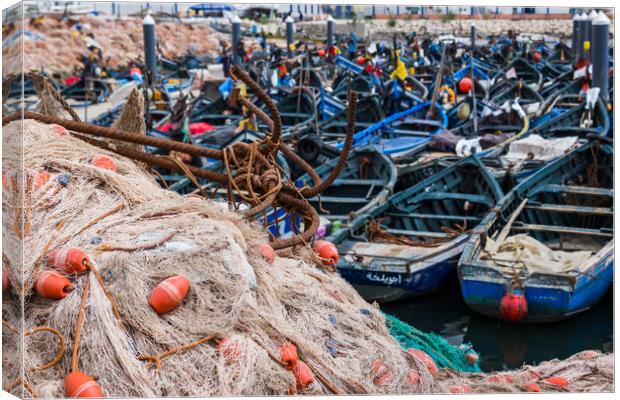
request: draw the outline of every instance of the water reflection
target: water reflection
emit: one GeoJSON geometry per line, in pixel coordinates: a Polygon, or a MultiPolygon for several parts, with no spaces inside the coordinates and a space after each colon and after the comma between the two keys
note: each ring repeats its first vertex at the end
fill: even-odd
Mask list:
{"type": "Polygon", "coordinates": [[[613,295],[611,291],[593,309],[562,322],[547,324],[510,325],[475,313],[468,309],[462,300],[456,281],[442,292],[423,298],[382,306],[383,311],[396,316],[421,330],[438,333],[453,345],[459,345],[465,342],[471,342],[480,354],[480,366],[485,371],[503,370],[517,368],[524,364],[534,364],[555,358],[566,358],[577,352],[587,349],[595,349],[609,352],[613,350],[613,295]]]}

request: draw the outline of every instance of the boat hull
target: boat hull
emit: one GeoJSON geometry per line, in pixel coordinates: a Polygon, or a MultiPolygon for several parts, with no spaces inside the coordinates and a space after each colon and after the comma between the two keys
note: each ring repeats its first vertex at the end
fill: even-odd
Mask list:
{"type": "Polygon", "coordinates": [[[352,285],[364,299],[370,302],[376,301],[380,304],[422,296],[433,292],[445,286],[450,280],[455,278],[458,256],[448,260],[442,261],[411,273],[383,271],[376,271],[367,269],[345,268],[338,268],[340,275],[352,285]]]}
{"type": "MultiPolygon", "coordinates": [[[[587,310],[597,303],[607,292],[613,280],[614,255],[612,251],[598,260],[594,268],[588,271],[588,275],[582,275],[571,282],[565,278],[551,275],[539,276],[525,282],[524,287],[524,293],[528,306],[528,310],[522,322],[542,323],[563,320],[579,313],[587,310]]],[[[486,269],[468,265],[461,265],[459,269],[459,276],[462,295],[465,302],[472,309],[484,315],[499,319],[499,302],[506,292],[506,279],[486,269]]]]}

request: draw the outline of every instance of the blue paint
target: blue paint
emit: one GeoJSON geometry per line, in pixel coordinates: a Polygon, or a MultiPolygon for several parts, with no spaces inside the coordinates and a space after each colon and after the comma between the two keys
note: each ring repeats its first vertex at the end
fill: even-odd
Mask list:
{"type": "Polygon", "coordinates": [[[434,264],[410,274],[385,271],[376,271],[365,269],[357,269],[345,264],[338,264],[338,273],[346,280],[353,285],[377,286],[382,287],[400,288],[408,292],[412,297],[424,295],[437,290],[445,285],[455,274],[458,256],[454,258],[434,264]],[[382,281],[375,280],[382,279],[382,281]]]}

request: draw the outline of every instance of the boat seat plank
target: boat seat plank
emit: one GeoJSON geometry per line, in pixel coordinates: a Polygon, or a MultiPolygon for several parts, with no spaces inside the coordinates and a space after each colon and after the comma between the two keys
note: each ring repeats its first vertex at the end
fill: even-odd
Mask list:
{"type": "Polygon", "coordinates": [[[410,118],[406,118],[403,122],[403,123],[412,124],[418,124],[428,126],[433,126],[438,127],[442,125],[441,121],[433,120],[422,119],[410,118]]]}
{"type": "Polygon", "coordinates": [[[364,204],[368,202],[368,200],[357,197],[353,197],[331,196],[321,196],[321,201],[324,203],[328,202],[337,203],[362,203],[364,204]]]}
{"type": "Polygon", "coordinates": [[[332,184],[332,186],[345,185],[365,186],[368,185],[384,185],[386,184],[385,180],[379,179],[348,179],[342,178],[344,179],[337,178],[332,184]]]}
{"type": "Polygon", "coordinates": [[[575,186],[570,185],[550,184],[546,184],[537,189],[534,193],[541,192],[570,193],[575,194],[592,195],[613,197],[613,189],[597,188],[593,187],[575,186]]]}
{"type": "Polygon", "coordinates": [[[480,203],[492,207],[493,205],[490,199],[483,195],[478,195],[466,193],[442,192],[428,192],[420,195],[416,200],[465,200],[471,203],[480,203]]]}
{"type": "Polygon", "coordinates": [[[570,234],[602,237],[609,238],[613,238],[613,233],[602,230],[570,227],[546,225],[532,224],[524,224],[516,222],[510,229],[514,231],[530,231],[551,232],[561,234],[570,234]]]}
{"type": "Polygon", "coordinates": [[[544,204],[538,204],[534,203],[527,206],[526,205],[526,209],[545,211],[549,211],[563,213],[567,213],[601,215],[613,216],[613,208],[599,207],[578,206],[568,205],[544,204]]]}
{"type": "Polygon", "coordinates": [[[405,235],[415,237],[441,238],[450,238],[450,235],[442,232],[436,232],[422,231],[410,230],[390,228],[388,229],[384,229],[386,232],[397,235],[405,235]]]}
{"type": "Polygon", "coordinates": [[[460,222],[467,221],[480,222],[481,220],[480,218],[469,216],[447,215],[433,214],[411,213],[403,213],[389,212],[384,214],[384,215],[392,217],[403,218],[408,218],[431,219],[441,219],[460,222]]]}
{"type": "Polygon", "coordinates": [[[397,134],[399,136],[406,136],[423,137],[427,137],[429,136],[431,132],[425,131],[412,130],[404,129],[397,129],[393,128],[388,131],[393,134],[397,134]]]}

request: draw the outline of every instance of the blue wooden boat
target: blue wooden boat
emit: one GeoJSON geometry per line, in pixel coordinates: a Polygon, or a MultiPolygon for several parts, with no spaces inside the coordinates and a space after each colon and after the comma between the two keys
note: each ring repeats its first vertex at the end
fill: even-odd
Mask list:
{"type": "Polygon", "coordinates": [[[523,58],[515,58],[508,64],[499,70],[493,77],[494,84],[504,80],[515,79],[523,80],[525,84],[535,90],[537,90],[541,87],[543,80],[543,75],[536,67],[523,58]],[[509,78],[510,71],[514,69],[515,74],[514,78],[509,78]]]}
{"type": "MultiPolygon", "coordinates": [[[[499,305],[503,296],[511,289],[520,290],[527,302],[527,310],[521,322],[550,322],[564,319],[588,309],[604,295],[611,285],[613,274],[613,147],[595,142],[591,142],[548,165],[517,186],[502,199],[496,209],[486,215],[481,226],[466,245],[459,263],[459,276],[463,298],[468,306],[479,313],[496,318],[500,316],[499,305]],[[524,234],[544,245],[548,250],[571,252],[562,259],[558,253],[535,260],[521,256],[510,256],[503,244],[508,234],[524,234]],[[574,265],[555,267],[556,260],[568,260],[579,255],[581,261],[574,265]]],[[[527,249],[519,244],[522,255],[527,249]]],[[[542,249],[540,255],[549,254],[542,249]]]]}
{"type": "Polygon", "coordinates": [[[410,297],[419,296],[439,288],[455,275],[457,262],[470,234],[501,197],[503,192],[491,174],[474,155],[444,169],[439,165],[409,171],[410,176],[400,179],[414,185],[395,194],[387,201],[354,219],[347,227],[332,233],[330,238],[339,248],[340,260],[337,266],[339,273],[355,287],[363,297],[370,301],[387,302],[410,297]]]}
{"type": "MultiPolygon", "coordinates": [[[[431,135],[438,133],[447,127],[447,117],[442,107],[437,104],[435,108],[435,115],[431,118],[426,117],[432,102],[428,101],[410,108],[408,110],[396,113],[356,133],[353,139],[353,148],[372,144],[382,149],[383,153],[394,157],[403,156],[423,149],[430,139],[431,135]]],[[[337,149],[342,149],[344,142],[335,144],[337,149]]]]}
{"type": "Polygon", "coordinates": [[[552,102],[544,106],[543,115],[536,120],[530,132],[532,134],[537,134],[547,138],[551,137],[576,136],[585,139],[588,134],[593,134],[603,136],[607,135],[610,128],[610,117],[605,104],[597,95],[595,100],[589,105],[584,96],[574,95],[563,95],[554,98],[552,102]]]}

